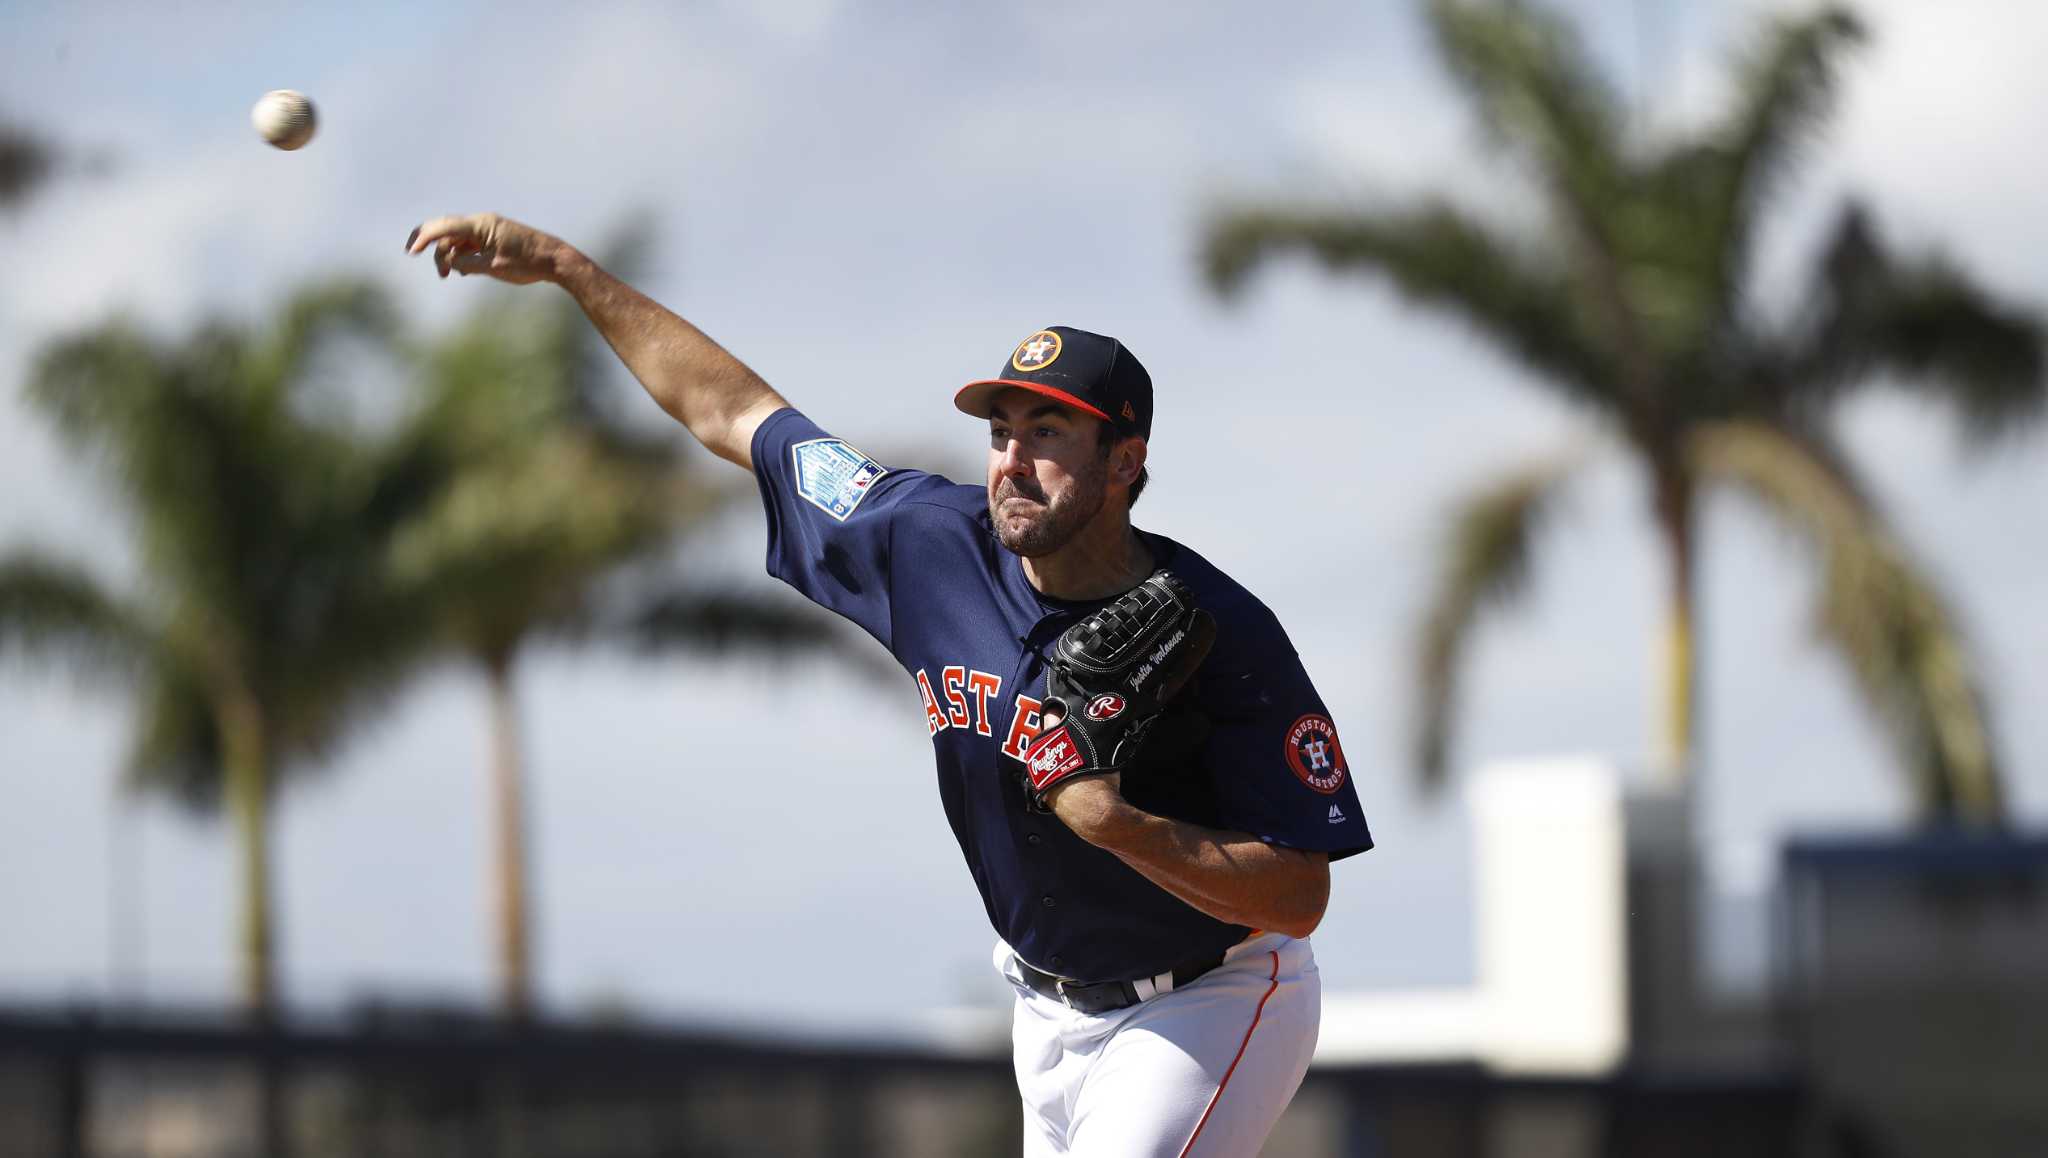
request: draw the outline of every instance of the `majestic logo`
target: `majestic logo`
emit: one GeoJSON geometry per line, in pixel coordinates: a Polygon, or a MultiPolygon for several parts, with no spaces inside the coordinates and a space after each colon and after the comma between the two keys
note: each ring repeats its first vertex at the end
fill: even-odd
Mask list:
{"type": "Polygon", "coordinates": [[[1099,721],[1111,719],[1120,714],[1125,708],[1125,699],[1114,693],[1104,693],[1089,701],[1084,710],[1088,719],[1099,721]]]}
{"type": "Polygon", "coordinates": [[[1325,716],[1312,713],[1301,717],[1289,728],[1285,740],[1284,755],[1294,774],[1305,784],[1317,792],[1328,794],[1337,792],[1344,784],[1348,771],[1333,723],[1325,716]]]}
{"type": "Polygon", "coordinates": [[[1328,823],[1333,825],[1343,823],[1346,818],[1338,805],[1332,804],[1329,809],[1328,814],[1328,823]]]}
{"type": "Polygon", "coordinates": [[[1057,359],[1062,351],[1062,341],[1058,334],[1049,330],[1041,330],[1028,338],[1018,346],[1011,361],[1012,367],[1021,372],[1027,372],[1042,369],[1057,359]]]}

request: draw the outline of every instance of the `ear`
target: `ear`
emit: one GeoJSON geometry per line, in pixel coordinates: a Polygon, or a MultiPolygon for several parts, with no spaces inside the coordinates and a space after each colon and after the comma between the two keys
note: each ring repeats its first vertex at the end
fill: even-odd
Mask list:
{"type": "Polygon", "coordinates": [[[1135,482],[1146,463],[1149,448],[1143,438],[1134,436],[1122,440],[1115,445],[1111,458],[1111,474],[1126,488],[1135,482]]]}

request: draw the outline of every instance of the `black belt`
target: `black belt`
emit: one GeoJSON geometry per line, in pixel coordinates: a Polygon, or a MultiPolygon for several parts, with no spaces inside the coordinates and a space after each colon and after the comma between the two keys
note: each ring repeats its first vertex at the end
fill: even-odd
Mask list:
{"type": "Polygon", "coordinates": [[[1039,993],[1062,1001],[1074,1010],[1089,1014],[1097,1014],[1125,1008],[1163,992],[1182,987],[1221,964],[1224,958],[1220,954],[1206,960],[1178,967],[1167,973],[1134,981],[1117,981],[1094,983],[1080,983],[1038,970],[1018,957],[1017,964],[1025,983],[1039,993]]]}

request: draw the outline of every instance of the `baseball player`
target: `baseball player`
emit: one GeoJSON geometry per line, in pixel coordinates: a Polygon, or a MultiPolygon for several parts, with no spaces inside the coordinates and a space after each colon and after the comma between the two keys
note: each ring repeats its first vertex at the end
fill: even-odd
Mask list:
{"type": "Polygon", "coordinates": [[[1334,725],[1273,614],[1190,548],[1131,526],[1128,510],[1144,487],[1154,390],[1140,362],[1116,339],[1060,326],[1034,332],[1006,356],[998,373],[958,390],[956,408],[985,421],[989,449],[982,487],[881,463],[814,423],[708,337],[557,238],[492,213],[424,222],[407,240],[408,254],[432,250],[438,271],[556,284],[570,293],[652,397],[711,451],[755,472],[768,522],[768,571],[880,640],[914,680],[936,757],[940,799],[999,938],[994,963],[1014,988],[1013,1058],[1025,1116],[1025,1155],[1255,1155],[1303,1077],[1316,1041],[1321,990],[1309,940],[1329,900],[1329,862],[1372,846],[1334,725]]]}

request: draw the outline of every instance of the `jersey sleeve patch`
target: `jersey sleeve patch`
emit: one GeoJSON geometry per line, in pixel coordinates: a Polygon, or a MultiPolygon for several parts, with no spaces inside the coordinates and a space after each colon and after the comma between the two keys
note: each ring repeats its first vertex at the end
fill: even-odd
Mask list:
{"type": "Polygon", "coordinates": [[[821,438],[796,443],[791,448],[796,493],[835,520],[843,522],[855,511],[877,480],[887,473],[887,469],[841,439],[821,438]]]}
{"type": "Polygon", "coordinates": [[[1284,746],[1284,755],[1291,770],[1304,784],[1319,793],[1334,794],[1344,785],[1348,772],[1333,722],[1327,716],[1311,713],[1300,717],[1287,731],[1284,746]]]}

